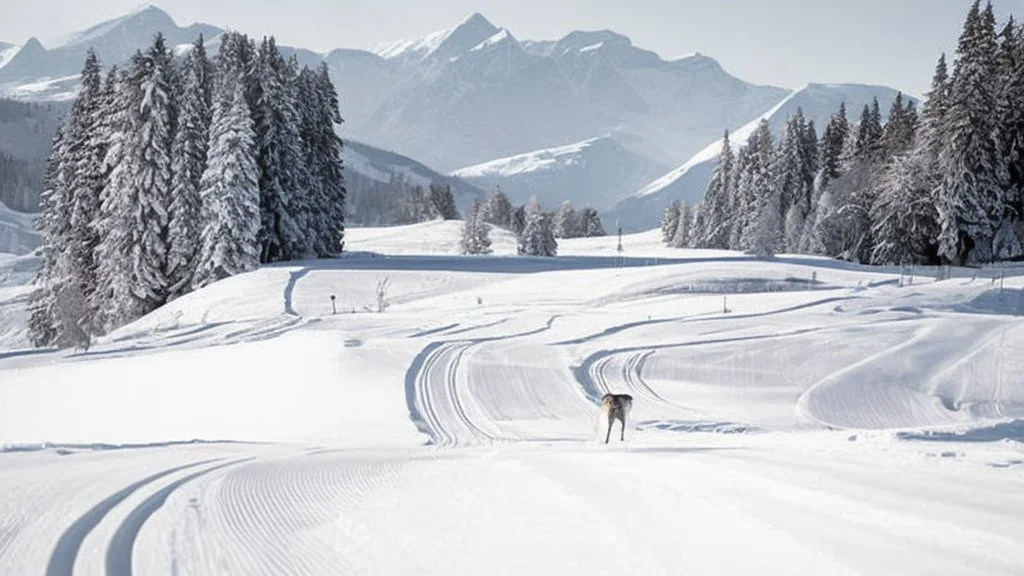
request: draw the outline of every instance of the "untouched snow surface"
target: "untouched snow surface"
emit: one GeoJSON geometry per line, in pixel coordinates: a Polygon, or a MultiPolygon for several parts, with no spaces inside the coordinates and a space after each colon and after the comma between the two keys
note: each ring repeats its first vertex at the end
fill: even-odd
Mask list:
{"type": "MultiPolygon", "coordinates": [[[[734,253],[664,249],[656,231],[625,237],[623,259],[611,238],[562,241],[559,259],[512,258],[511,236],[496,230],[496,257],[453,257],[459,222],[438,222],[399,229],[352,229],[346,243],[354,251],[340,259],[267,267],[188,295],[81,351],[0,351],[0,568],[0,574],[121,574],[1020,574],[1024,566],[1024,380],[1024,271],[962,270],[940,282],[932,270],[867,269],[803,256],[761,260],[734,253]],[[622,441],[604,445],[597,405],[605,391],[630,393],[635,404],[622,441]],[[389,277],[387,311],[377,314],[375,288],[389,277]]],[[[3,272],[20,259],[0,258],[0,291],[3,272]]]]}

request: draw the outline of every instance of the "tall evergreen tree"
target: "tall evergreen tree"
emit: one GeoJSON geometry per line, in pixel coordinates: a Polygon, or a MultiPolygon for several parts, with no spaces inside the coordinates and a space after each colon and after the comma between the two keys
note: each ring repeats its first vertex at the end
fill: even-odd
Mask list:
{"type": "Polygon", "coordinates": [[[605,236],[606,233],[601,221],[598,211],[592,207],[586,206],[580,211],[579,236],[588,238],[605,236]]]}
{"type": "Polygon", "coordinates": [[[917,122],[916,111],[912,101],[908,101],[905,106],[902,93],[898,92],[890,109],[888,120],[883,128],[880,145],[882,158],[887,160],[906,152],[913,143],[917,122]]]}
{"type": "Polygon", "coordinates": [[[513,207],[507,196],[499,187],[495,187],[495,189],[485,205],[485,221],[496,226],[508,229],[511,227],[511,220],[513,207]]]}
{"type": "Polygon", "coordinates": [[[443,185],[436,183],[432,183],[429,188],[430,192],[430,197],[437,213],[443,220],[454,220],[459,219],[459,215],[450,185],[443,185]]]}
{"type": "Polygon", "coordinates": [[[575,210],[570,201],[564,201],[556,215],[554,221],[554,234],[557,239],[570,238],[574,238],[579,236],[579,221],[575,210]]]}
{"type": "Polygon", "coordinates": [[[684,248],[690,246],[690,240],[693,233],[694,217],[694,211],[690,204],[683,202],[678,206],[677,225],[673,238],[670,240],[669,245],[674,248],[684,248]]]}
{"type": "Polygon", "coordinates": [[[813,172],[812,159],[807,157],[810,152],[807,131],[807,127],[801,108],[788,119],[783,136],[780,140],[774,164],[774,173],[776,192],[783,221],[783,241],[778,248],[793,251],[797,250],[806,220],[811,210],[813,181],[808,181],[807,176],[813,172]]]}
{"type": "Polygon", "coordinates": [[[106,316],[102,323],[109,329],[138,318],[165,303],[170,293],[170,286],[166,272],[168,254],[167,231],[171,200],[171,148],[176,111],[174,102],[172,56],[160,34],[146,53],[136,52],[124,80],[119,86],[116,106],[125,114],[120,122],[120,135],[115,136],[107,158],[114,163],[101,209],[102,240],[97,250],[100,293],[97,304],[106,316]]]}
{"type": "Polygon", "coordinates": [[[299,188],[305,183],[299,170],[301,163],[301,143],[293,90],[289,84],[290,70],[280,53],[273,38],[265,38],[259,46],[253,79],[252,117],[255,127],[256,139],[255,146],[260,176],[261,208],[260,249],[262,263],[294,259],[301,256],[308,248],[308,228],[302,229],[308,213],[304,189],[299,188]]]}
{"type": "Polygon", "coordinates": [[[519,236],[518,255],[552,257],[557,256],[557,241],[554,236],[552,219],[548,213],[540,209],[535,198],[527,206],[525,210],[526,222],[523,231],[519,236]]]}
{"type": "Polygon", "coordinates": [[[871,105],[865,105],[857,130],[857,136],[855,146],[855,156],[859,159],[867,161],[874,161],[880,157],[881,143],[883,130],[880,109],[877,98],[874,98],[871,105]]]}
{"type": "Polygon", "coordinates": [[[997,257],[1010,258],[1020,256],[1009,249],[1004,239],[1009,232],[1020,242],[1024,237],[1024,108],[1021,104],[1024,100],[1024,29],[1019,27],[1012,16],[1001,32],[996,74],[999,81],[997,96],[997,114],[999,154],[1006,169],[1002,172],[1001,186],[1004,198],[1004,209],[1000,228],[1005,231],[1001,236],[1001,240],[994,248],[997,257]]]}
{"type": "Polygon", "coordinates": [[[91,331],[92,313],[82,303],[96,291],[97,284],[95,254],[100,238],[94,226],[98,214],[105,177],[102,164],[105,153],[107,136],[102,129],[102,114],[104,110],[104,84],[97,55],[89,49],[82,72],[82,86],[69,114],[64,138],[61,162],[66,188],[65,192],[70,216],[66,251],[58,255],[59,267],[63,270],[64,282],[75,283],[75,288],[65,287],[58,292],[70,298],[71,302],[57,304],[66,313],[71,307],[83,315],[68,326],[69,332],[80,334],[91,331]]]}
{"type": "Polygon", "coordinates": [[[930,259],[930,239],[936,234],[934,208],[929,194],[918,177],[919,155],[900,155],[888,163],[880,179],[878,198],[870,213],[873,224],[872,236],[874,240],[871,262],[877,264],[928,264],[930,259]]]}
{"type": "Polygon", "coordinates": [[[716,167],[708,187],[702,206],[697,215],[693,226],[694,244],[698,248],[728,249],[731,213],[731,176],[734,160],[729,134],[727,130],[723,137],[723,143],[716,167]]]}
{"type": "Polygon", "coordinates": [[[60,124],[52,140],[51,151],[45,166],[40,203],[41,212],[35,223],[43,238],[42,261],[34,282],[36,288],[29,301],[28,337],[35,347],[44,347],[56,344],[61,331],[58,321],[56,305],[58,287],[67,280],[59,276],[57,268],[57,258],[68,249],[66,244],[70,227],[66,193],[61,167],[61,159],[63,152],[64,125],[60,124]]]}
{"type": "Polygon", "coordinates": [[[169,249],[167,271],[171,297],[181,296],[192,288],[199,242],[201,204],[200,181],[207,162],[207,153],[212,112],[213,71],[201,35],[184,57],[179,74],[178,124],[171,147],[172,165],[171,198],[168,234],[169,249]]]}
{"type": "Polygon", "coordinates": [[[831,117],[822,139],[821,148],[821,172],[820,181],[817,186],[819,191],[825,187],[831,181],[836,179],[840,176],[843,164],[843,154],[847,145],[847,141],[850,131],[850,126],[847,116],[845,102],[842,102],[836,114],[831,117]]]}
{"type": "Polygon", "coordinates": [[[519,236],[522,234],[526,227],[527,219],[526,207],[524,205],[520,205],[512,210],[510,214],[510,231],[519,236]]]}
{"type": "Polygon", "coordinates": [[[218,99],[211,129],[207,168],[203,172],[200,187],[202,202],[201,232],[198,265],[193,280],[195,288],[201,287],[232,275],[255,269],[259,263],[260,192],[258,171],[253,149],[255,134],[245,97],[245,89],[243,83],[237,83],[230,106],[218,99]]]}
{"type": "Polygon", "coordinates": [[[323,256],[341,252],[344,246],[345,220],[347,196],[343,173],[342,148],[343,144],[335,131],[335,127],[343,123],[337,90],[330,78],[329,69],[322,61],[313,78],[314,87],[318,95],[317,101],[319,105],[320,119],[314,130],[315,171],[313,175],[320,187],[322,205],[318,208],[325,218],[317,244],[318,253],[323,256]]]}
{"type": "Polygon", "coordinates": [[[664,211],[661,222],[662,240],[663,244],[670,244],[675,236],[677,228],[679,224],[679,218],[680,202],[675,199],[664,211]]]}
{"type": "Polygon", "coordinates": [[[739,197],[749,200],[743,220],[743,230],[740,240],[740,249],[753,251],[765,255],[781,250],[784,239],[784,213],[783,200],[774,173],[776,165],[776,153],[773,136],[766,120],[762,120],[749,146],[750,150],[749,160],[744,174],[740,181],[739,197]]]}
{"type": "Polygon", "coordinates": [[[492,253],[491,242],[489,234],[490,226],[485,220],[483,206],[479,201],[475,200],[465,221],[460,242],[461,253],[465,255],[482,255],[492,253]]]}
{"type": "Polygon", "coordinates": [[[957,61],[950,83],[948,108],[939,130],[942,143],[939,155],[942,178],[937,199],[940,231],[939,246],[941,256],[951,263],[984,262],[992,260],[992,242],[1004,208],[1000,179],[1001,169],[996,138],[997,126],[992,112],[996,109],[995,78],[996,39],[991,4],[982,12],[976,0],[969,14],[957,48],[957,61]]]}

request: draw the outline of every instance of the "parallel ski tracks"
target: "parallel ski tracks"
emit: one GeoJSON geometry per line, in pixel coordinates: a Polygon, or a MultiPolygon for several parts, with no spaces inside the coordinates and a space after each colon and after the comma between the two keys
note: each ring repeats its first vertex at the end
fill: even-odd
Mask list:
{"type": "Polygon", "coordinates": [[[255,463],[230,471],[221,480],[215,499],[207,504],[212,526],[211,547],[221,554],[217,566],[228,566],[239,573],[261,575],[327,573],[347,573],[351,568],[343,555],[345,549],[359,549],[360,535],[356,529],[343,534],[347,541],[334,548],[316,538],[314,531],[318,528],[338,521],[339,513],[344,516],[361,496],[395,480],[404,464],[399,460],[339,460],[326,453],[298,458],[255,463]]]}
{"type": "Polygon", "coordinates": [[[174,467],[155,473],[129,485],[112,494],[94,506],[75,521],[60,536],[50,556],[45,572],[46,576],[71,576],[82,545],[90,533],[117,507],[132,495],[174,474],[203,466],[207,467],[170,483],[153,494],[130,512],[128,516],[117,529],[114,537],[108,545],[106,570],[108,574],[121,575],[132,575],[131,558],[136,538],[146,520],[161,507],[172,492],[186,483],[222,468],[241,463],[243,459],[223,462],[221,458],[198,461],[174,467]]]}

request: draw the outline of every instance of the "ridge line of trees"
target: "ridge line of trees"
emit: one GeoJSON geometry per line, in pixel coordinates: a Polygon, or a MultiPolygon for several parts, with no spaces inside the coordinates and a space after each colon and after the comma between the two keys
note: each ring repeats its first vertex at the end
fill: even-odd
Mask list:
{"type": "Polygon", "coordinates": [[[1024,258],[1024,29],[1011,17],[998,31],[992,5],[974,1],[965,20],[951,73],[944,54],[938,59],[930,90],[920,110],[898,94],[884,123],[877,101],[863,109],[859,122],[850,123],[844,103],[831,118],[820,139],[800,110],[790,117],[777,143],[764,121],[741,149],[735,152],[727,136],[703,203],[694,209],[675,203],[663,218],[663,237],[670,245],[742,250],[766,256],[783,251],[825,255],[861,263],[884,264],[973,265],[1024,258]]]}

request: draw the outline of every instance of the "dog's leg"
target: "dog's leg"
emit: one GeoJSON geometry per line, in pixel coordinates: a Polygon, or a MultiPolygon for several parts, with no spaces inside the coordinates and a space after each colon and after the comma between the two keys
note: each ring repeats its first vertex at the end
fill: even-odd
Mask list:
{"type": "Polygon", "coordinates": [[[608,416],[607,429],[606,434],[606,438],[605,443],[608,444],[610,439],[610,433],[612,429],[614,421],[614,416],[613,412],[609,411],[608,416]]]}
{"type": "Polygon", "coordinates": [[[620,419],[622,424],[621,428],[620,437],[620,441],[624,441],[624,434],[626,423],[626,419],[624,413],[620,419]]]}

